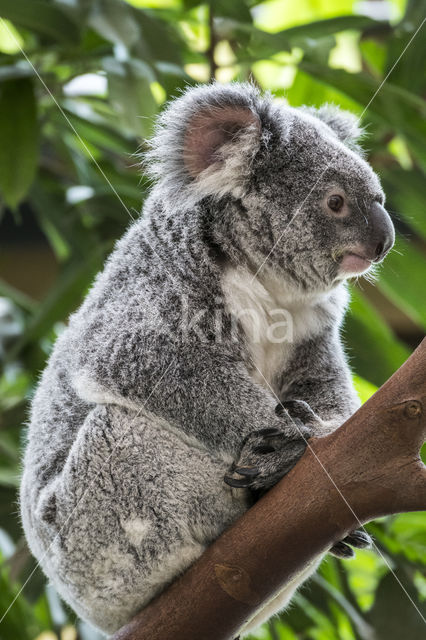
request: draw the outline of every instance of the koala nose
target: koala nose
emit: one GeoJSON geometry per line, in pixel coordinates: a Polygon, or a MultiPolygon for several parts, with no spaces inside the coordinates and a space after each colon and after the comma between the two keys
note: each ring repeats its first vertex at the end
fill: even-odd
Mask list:
{"type": "Polygon", "coordinates": [[[371,233],[369,241],[369,249],[371,253],[371,260],[376,263],[381,261],[391,249],[395,240],[395,233],[393,224],[389,215],[383,206],[377,202],[374,202],[370,210],[369,220],[371,225],[371,233]]]}

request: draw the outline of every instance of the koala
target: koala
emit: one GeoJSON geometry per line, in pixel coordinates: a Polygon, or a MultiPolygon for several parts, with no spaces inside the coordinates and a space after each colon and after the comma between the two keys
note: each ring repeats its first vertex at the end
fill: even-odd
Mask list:
{"type": "MultiPolygon", "coordinates": [[[[20,501],[23,526],[32,552],[63,599],[83,618],[106,634],[112,634],[180,575],[232,523],[298,462],[310,437],[331,433],[359,407],[339,334],[348,299],[345,282],[381,262],[394,243],[394,232],[378,178],[363,158],[358,142],[361,133],[355,117],[334,107],[294,108],[278,103],[249,84],[209,85],[189,89],[167,107],[160,119],[146,161],[154,183],[141,215],[119,240],[84,301],[58,339],[33,399],[23,470],[20,501]]],[[[289,602],[295,590],[318,566],[319,557],[249,621],[240,632],[243,636],[289,602]]],[[[369,542],[365,533],[355,531],[331,550],[344,558],[369,542]]]]}

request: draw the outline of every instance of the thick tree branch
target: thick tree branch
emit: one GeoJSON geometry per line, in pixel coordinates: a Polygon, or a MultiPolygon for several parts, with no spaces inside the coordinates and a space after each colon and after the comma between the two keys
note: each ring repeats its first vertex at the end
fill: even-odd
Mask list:
{"type": "Polygon", "coordinates": [[[230,640],[259,606],[269,599],[311,560],[356,527],[376,517],[394,513],[426,509],[426,468],[419,458],[419,450],[426,437],[426,338],[415,352],[387,383],[336,432],[324,438],[312,439],[303,457],[292,471],[216,541],[188,571],[114,636],[115,640],[230,640]]]}

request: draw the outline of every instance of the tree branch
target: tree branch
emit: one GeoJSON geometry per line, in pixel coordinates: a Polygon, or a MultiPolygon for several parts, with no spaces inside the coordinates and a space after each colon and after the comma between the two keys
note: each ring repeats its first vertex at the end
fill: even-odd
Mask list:
{"type": "Polygon", "coordinates": [[[189,570],[115,635],[114,640],[188,640],[195,637],[204,640],[230,640],[257,609],[278,591],[309,562],[361,524],[377,517],[400,512],[426,509],[426,468],[420,460],[419,450],[426,437],[426,338],[403,366],[344,425],[331,435],[310,440],[306,452],[291,472],[286,476],[215,542],[205,552],[189,570]]]}

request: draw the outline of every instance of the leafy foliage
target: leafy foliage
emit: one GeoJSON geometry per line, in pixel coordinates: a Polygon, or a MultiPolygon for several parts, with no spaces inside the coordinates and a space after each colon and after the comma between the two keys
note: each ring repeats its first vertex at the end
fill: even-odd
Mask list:
{"type": "MultiPolygon", "coordinates": [[[[397,247],[384,264],[375,288],[363,280],[353,285],[353,307],[343,330],[360,395],[365,400],[404,361],[426,327],[425,268],[426,218],[424,211],[426,161],[425,68],[426,38],[419,28],[425,17],[424,4],[415,0],[390,0],[380,3],[382,16],[372,14],[377,3],[357,3],[352,0],[267,0],[211,0],[205,4],[191,0],[0,0],[0,179],[3,237],[21,236],[19,242],[3,248],[0,260],[6,276],[0,282],[0,351],[4,367],[0,385],[0,640],[32,639],[49,630],[62,638],[76,638],[75,618],[46,584],[24,544],[17,514],[16,493],[19,482],[19,462],[28,401],[53,342],[70,312],[78,305],[112,245],[136,215],[149,186],[135,154],[152,128],[154,118],[165,102],[185,86],[216,76],[219,81],[251,80],[293,105],[333,102],[364,117],[369,160],[381,176],[398,232],[397,247]],[[28,271],[26,258],[36,245],[40,248],[28,271]],[[43,284],[54,275],[48,292],[43,284]],[[27,234],[31,242],[20,252],[27,234]]],[[[426,593],[426,515],[411,513],[377,521],[367,526],[376,539],[377,550],[358,552],[356,560],[344,563],[328,557],[317,577],[299,594],[292,609],[262,628],[256,638],[267,640],[313,639],[318,640],[416,639],[421,637],[426,593]]],[[[98,637],[88,626],[79,625],[79,637],[86,639],[98,637]]]]}

